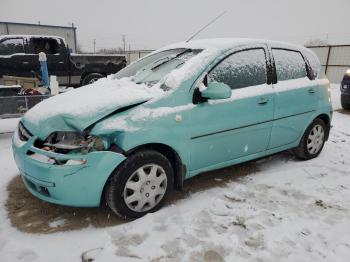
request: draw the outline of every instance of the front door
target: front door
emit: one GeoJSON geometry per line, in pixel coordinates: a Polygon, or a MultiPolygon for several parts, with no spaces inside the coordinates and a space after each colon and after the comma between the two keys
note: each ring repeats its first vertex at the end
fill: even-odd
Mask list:
{"type": "Polygon", "coordinates": [[[255,48],[237,51],[230,55],[214,66],[205,78],[204,83],[212,81],[221,82],[230,86],[232,90],[231,98],[220,100],[211,100],[200,103],[193,109],[191,120],[191,145],[190,143],[191,156],[190,171],[195,173],[203,169],[213,168],[225,165],[235,159],[263,151],[267,149],[272,126],[274,105],[272,85],[267,84],[267,59],[268,55],[264,46],[255,48]]]}

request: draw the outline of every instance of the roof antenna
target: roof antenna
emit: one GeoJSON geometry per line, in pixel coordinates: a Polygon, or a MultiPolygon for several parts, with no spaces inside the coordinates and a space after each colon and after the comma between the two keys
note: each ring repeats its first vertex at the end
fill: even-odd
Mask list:
{"type": "Polygon", "coordinates": [[[208,23],[204,26],[198,31],[187,40],[186,43],[193,39],[196,36],[210,25],[213,23],[225,14],[228,11],[225,11],[223,12],[208,23]]]}

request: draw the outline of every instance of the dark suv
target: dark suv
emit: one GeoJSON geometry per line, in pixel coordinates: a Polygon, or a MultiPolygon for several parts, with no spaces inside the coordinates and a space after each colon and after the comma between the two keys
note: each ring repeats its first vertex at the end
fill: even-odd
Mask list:
{"type": "Polygon", "coordinates": [[[341,83],[341,89],[340,87],[341,93],[341,103],[343,108],[346,109],[350,110],[350,69],[348,69],[345,74],[341,83]]]}

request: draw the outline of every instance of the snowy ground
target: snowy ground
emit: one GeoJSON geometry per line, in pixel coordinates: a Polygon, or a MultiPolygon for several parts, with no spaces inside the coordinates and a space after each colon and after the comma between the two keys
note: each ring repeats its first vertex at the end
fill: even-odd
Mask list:
{"type": "MultiPolygon", "coordinates": [[[[207,187],[199,192],[191,193],[184,199],[175,201],[158,212],[132,222],[105,228],[88,227],[84,229],[50,234],[31,234],[21,232],[12,226],[5,206],[7,199],[7,185],[18,173],[12,157],[10,145],[10,134],[0,134],[0,261],[80,261],[82,252],[92,250],[85,255],[94,257],[98,261],[329,261],[349,261],[350,249],[350,115],[335,111],[330,138],[320,156],[316,159],[309,161],[297,161],[290,153],[284,153],[253,162],[258,171],[234,179],[220,186],[207,187]]],[[[340,109],[338,85],[334,85],[332,89],[334,109],[340,109]]],[[[0,128],[8,132],[14,124],[0,120],[0,128]]],[[[58,220],[50,223],[52,227],[62,226],[66,221],[58,220]]],[[[230,168],[227,176],[236,176],[234,168],[230,168]]],[[[208,184],[212,180],[215,185],[213,176],[208,176],[208,184]]]]}

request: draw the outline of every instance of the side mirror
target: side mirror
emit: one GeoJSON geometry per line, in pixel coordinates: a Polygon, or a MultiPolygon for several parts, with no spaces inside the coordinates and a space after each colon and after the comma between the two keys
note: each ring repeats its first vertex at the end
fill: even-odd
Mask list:
{"type": "Polygon", "coordinates": [[[210,99],[226,99],[231,97],[231,88],[227,85],[223,83],[213,82],[209,82],[206,90],[201,91],[201,93],[202,97],[210,99]]]}

